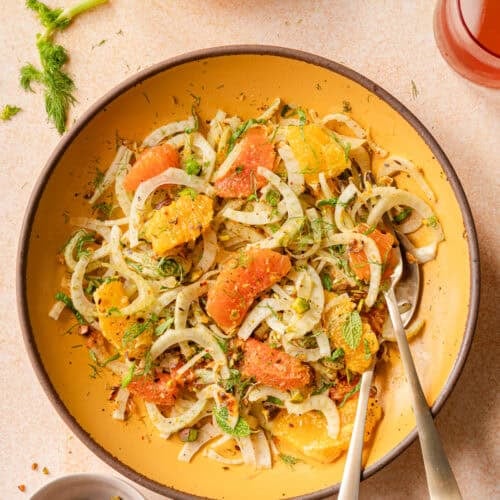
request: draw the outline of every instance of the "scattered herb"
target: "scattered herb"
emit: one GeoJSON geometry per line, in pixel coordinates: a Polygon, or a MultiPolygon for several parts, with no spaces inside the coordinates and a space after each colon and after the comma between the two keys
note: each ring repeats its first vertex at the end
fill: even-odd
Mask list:
{"type": "Polygon", "coordinates": [[[303,126],[306,124],[307,120],[306,114],[304,110],[301,108],[297,108],[297,113],[299,120],[299,126],[303,126]]]}
{"type": "Polygon", "coordinates": [[[120,309],[118,307],[114,306],[113,306],[106,311],[106,316],[108,316],[108,317],[113,315],[118,316],[122,314],[120,309]]]}
{"type": "Polygon", "coordinates": [[[291,307],[296,313],[300,315],[305,313],[306,312],[310,309],[310,301],[302,297],[297,297],[292,304],[291,307]]]}
{"type": "Polygon", "coordinates": [[[414,80],[411,80],[411,90],[413,99],[416,99],[419,93],[418,89],[414,80]]]}
{"type": "Polygon", "coordinates": [[[351,147],[350,143],[345,143],[338,138],[336,134],[332,133],[332,136],[336,143],[343,149],[344,153],[345,162],[347,163],[349,160],[349,156],[351,148],[351,147]]]}
{"type": "Polygon", "coordinates": [[[241,174],[243,172],[244,168],[244,166],[242,165],[238,165],[237,167],[236,165],[235,172],[237,174],[241,174]]]}
{"type": "Polygon", "coordinates": [[[114,208],[113,204],[104,202],[101,202],[94,205],[93,204],[92,211],[94,212],[99,211],[105,218],[109,218],[114,208]]]}
{"type": "Polygon", "coordinates": [[[70,297],[63,292],[57,292],[55,295],[55,300],[59,301],[64,303],[67,308],[73,313],[78,321],[78,323],[83,325],[87,323],[86,322],[84,318],[80,312],[75,308],[73,303],[70,297]]]}
{"type": "Polygon", "coordinates": [[[336,362],[343,358],[345,354],[344,350],[341,348],[336,348],[328,359],[333,362],[336,362]]]}
{"type": "Polygon", "coordinates": [[[254,192],[253,194],[249,195],[247,199],[247,201],[255,201],[257,200],[257,196],[254,192]]]}
{"type": "Polygon", "coordinates": [[[327,273],[322,273],[320,276],[323,286],[324,289],[328,291],[332,291],[333,285],[332,280],[329,274],[327,273]]]}
{"type": "Polygon", "coordinates": [[[150,350],[148,350],[145,356],[145,360],[143,372],[143,375],[148,375],[151,373],[153,365],[153,361],[150,350]]]}
{"type": "Polygon", "coordinates": [[[100,169],[96,168],[96,172],[95,176],[93,180],[93,184],[96,189],[101,185],[104,180],[105,174],[100,169]]]}
{"type": "Polygon", "coordinates": [[[235,145],[237,140],[250,128],[254,125],[264,123],[264,120],[250,119],[246,121],[235,130],[231,136],[228,141],[228,153],[231,152],[235,145]]]}
{"type": "Polygon", "coordinates": [[[268,396],[267,398],[267,402],[279,406],[284,406],[284,402],[280,399],[276,397],[272,396],[268,396]]]}
{"type": "Polygon", "coordinates": [[[267,203],[271,206],[273,207],[277,207],[280,199],[280,193],[277,191],[270,189],[272,190],[267,191],[265,198],[267,203]]]}
{"type": "Polygon", "coordinates": [[[335,385],[333,382],[329,382],[323,381],[321,385],[312,392],[312,395],[318,395],[323,393],[330,388],[335,385]]]}
{"type": "Polygon", "coordinates": [[[367,339],[365,338],[363,339],[364,351],[364,356],[365,360],[369,360],[371,357],[371,352],[370,345],[367,339]]]}
{"type": "Polygon", "coordinates": [[[158,274],[163,277],[173,276],[182,278],[183,273],[183,269],[181,265],[174,259],[170,258],[162,257],[158,263],[158,274]]]}
{"type": "Polygon", "coordinates": [[[129,385],[133,378],[135,373],[136,365],[135,360],[130,366],[128,373],[123,377],[120,387],[124,389],[125,388],[129,385]]]}
{"type": "Polygon", "coordinates": [[[78,239],[75,246],[77,260],[78,260],[83,256],[89,255],[89,250],[84,246],[89,243],[93,243],[95,240],[94,236],[88,233],[84,232],[83,231],[81,235],[78,239]]]}
{"type": "Polygon", "coordinates": [[[156,315],[152,314],[146,321],[144,318],[138,318],[143,320],[139,322],[139,320],[127,328],[124,333],[122,339],[122,345],[124,346],[128,344],[134,340],[142,334],[148,329],[152,326],[152,325],[157,319],[156,315]]]}
{"type": "Polygon", "coordinates": [[[343,103],[343,112],[346,113],[350,112],[352,111],[352,107],[350,102],[346,100],[343,100],[342,105],[343,103]]]}
{"type": "Polygon", "coordinates": [[[337,198],[333,197],[335,198],[330,198],[321,200],[316,203],[317,207],[320,208],[324,206],[330,206],[335,207],[338,203],[338,198],[337,198]]]}
{"type": "Polygon", "coordinates": [[[7,104],[2,109],[0,113],[0,119],[3,121],[8,121],[18,113],[21,111],[21,108],[19,107],[7,104]]]}
{"type": "Polygon", "coordinates": [[[436,216],[434,215],[425,220],[425,223],[430,227],[437,230],[439,222],[436,216]]]}
{"type": "Polygon", "coordinates": [[[215,419],[217,424],[221,429],[224,433],[237,437],[246,437],[250,435],[251,431],[248,423],[240,416],[234,428],[231,427],[228,422],[229,413],[227,407],[222,406],[214,410],[215,419]]]}
{"type": "Polygon", "coordinates": [[[362,233],[367,236],[374,232],[376,229],[376,225],[371,225],[373,226],[370,226],[367,230],[362,233]]]}
{"type": "Polygon", "coordinates": [[[223,387],[226,392],[230,392],[234,394],[236,392],[243,394],[246,390],[253,382],[253,378],[243,378],[239,370],[235,369],[230,369],[230,376],[226,379],[220,379],[219,384],[223,387]]]}
{"type": "Polygon", "coordinates": [[[174,321],[174,316],[167,318],[155,328],[155,336],[160,336],[164,334],[166,330],[170,328],[173,325],[174,321]]]}
{"type": "Polygon", "coordinates": [[[300,459],[293,456],[282,454],[280,454],[279,457],[283,462],[293,468],[296,464],[302,462],[300,459]]]}
{"type": "Polygon", "coordinates": [[[190,196],[192,200],[195,200],[198,194],[193,188],[186,187],[180,191],[179,191],[178,195],[181,196],[190,196]]]}
{"type": "Polygon", "coordinates": [[[342,401],[338,406],[338,408],[342,408],[345,404],[348,399],[350,398],[360,390],[361,383],[361,379],[360,379],[355,387],[345,395],[342,401]]]}
{"type": "Polygon", "coordinates": [[[185,166],[186,172],[190,175],[199,175],[202,169],[202,165],[199,163],[195,157],[191,155],[185,162],[185,166]]]}
{"type": "Polygon", "coordinates": [[[228,345],[228,340],[221,338],[215,336],[214,338],[220,347],[223,352],[226,353],[228,352],[229,344],[228,345]]]}
{"type": "Polygon", "coordinates": [[[342,331],[343,337],[347,344],[352,350],[356,349],[361,341],[362,333],[363,331],[361,318],[357,310],[351,312],[343,326],[342,331]]]}
{"type": "Polygon", "coordinates": [[[408,207],[402,210],[397,214],[393,218],[395,222],[400,223],[407,219],[410,215],[412,212],[412,208],[408,207]]]}
{"type": "Polygon", "coordinates": [[[32,64],[27,64],[20,69],[20,82],[23,89],[32,91],[32,83],[39,83],[44,89],[45,108],[48,116],[61,135],[66,129],[67,114],[69,108],[75,101],[74,94],[75,86],[71,77],[63,69],[69,58],[66,49],[53,41],[54,36],[57,31],[61,31],[68,27],[73,19],[80,14],[96,6],[107,2],[107,0],[85,0],[72,7],[52,9],[38,0],[26,0],[26,6],[37,14],[40,21],[45,30],[44,34],[38,34],[36,43],[42,68],[37,68],[32,64]]]}

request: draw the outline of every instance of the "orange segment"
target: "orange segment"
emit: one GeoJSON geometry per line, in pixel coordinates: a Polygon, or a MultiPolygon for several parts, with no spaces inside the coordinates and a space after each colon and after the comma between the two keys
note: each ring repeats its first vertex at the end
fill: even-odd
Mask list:
{"type": "Polygon", "coordinates": [[[257,295],[274,284],[289,272],[291,265],[289,257],[267,249],[252,249],[247,252],[241,252],[229,260],[224,266],[215,283],[208,291],[207,312],[221,328],[227,331],[231,331],[241,324],[249,308],[257,295]]]}
{"type": "Polygon", "coordinates": [[[253,377],[257,382],[282,390],[298,389],[304,387],[310,383],[311,379],[311,374],[309,368],[298,360],[290,355],[280,350],[274,349],[267,344],[251,338],[246,341],[244,348],[244,355],[243,362],[240,369],[242,374],[247,377],[253,377]]]}
{"type": "Polygon", "coordinates": [[[287,139],[292,150],[299,164],[301,171],[304,175],[305,181],[309,184],[317,184],[319,181],[319,173],[323,172],[327,178],[335,177],[342,173],[346,168],[350,166],[350,161],[346,156],[345,152],[341,145],[336,142],[333,135],[324,127],[317,124],[309,124],[301,126],[289,126],[287,130],[287,139]]]}
{"type": "MultiPolygon", "coordinates": [[[[280,450],[285,453],[296,453],[322,463],[330,463],[340,456],[348,447],[352,433],[357,404],[357,396],[346,401],[345,405],[339,409],[340,425],[340,431],[338,436],[335,440],[328,436],[327,431],[326,420],[322,414],[314,411],[299,416],[290,414],[282,410],[272,422],[272,434],[277,437],[280,450]]],[[[365,429],[364,442],[369,441],[377,424],[382,416],[382,409],[374,398],[369,398],[368,408],[365,429]]]]}
{"type": "Polygon", "coordinates": [[[141,377],[131,382],[127,387],[131,393],[140,397],[146,401],[164,406],[173,406],[181,389],[183,386],[183,380],[166,373],[160,373],[155,378],[141,377]]]}
{"type": "MultiPolygon", "coordinates": [[[[388,232],[377,229],[371,231],[366,224],[360,224],[356,229],[357,232],[364,233],[375,242],[380,253],[383,268],[382,273],[382,280],[389,279],[396,264],[396,255],[392,248],[395,241],[393,236],[388,232]]],[[[349,263],[352,270],[356,275],[358,279],[368,282],[370,279],[370,270],[367,257],[362,247],[357,244],[348,249],[349,263]]]]}
{"type": "Polygon", "coordinates": [[[121,309],[130,303],[124,289],[123,284],[119,281],[112,281],[107,283],[103,283],[94,293],[94,299],[97,308],[99,323],[102,334],[119,352],[124,353],[130,358],[141,357],[152,343],[152,328],[149,326],[138,336],[130,342],[125,345],[123,343],[123,336],[127,330],[135,325],[137,321],[145,320],[135,315],[125,316],[121,313],[121,309]]]}
{"type": "Polygon", "coordinates": [[[257,174],[257,167],[263,167],[273,171],[275,152],[272,144],[268,141],[265,128],[261,127],[253,127],[247,131],[241,143],[241,150],[229,172],[223,178],[215,180],[215,188],[218,195],[225,198],[247,197],[266,184],[266,179],[257,174]]]}
{"type": "Polygon", "coordinates": [[[131,192],[136,190],[140,183],[161,173],[171,167],[179,167],[180,160],[178,151],[171,145],[167,143],[151,147],[140,154],[128,173],[125,177],[123,183],[125,190],[131,192]]]}
{"type": "Polygon", "coordinates": [[[207,196],[199,194],[194,196],[194,200],[189,194],[180,197],[168,205],[153,211],[150,217],[144,226],[143,233],[143,237],[152,243],[153,249],[157,255],[163,255],[169,250],[179,245],[196,239],[209,225],[213,217],[213,200],[207,196]]]}

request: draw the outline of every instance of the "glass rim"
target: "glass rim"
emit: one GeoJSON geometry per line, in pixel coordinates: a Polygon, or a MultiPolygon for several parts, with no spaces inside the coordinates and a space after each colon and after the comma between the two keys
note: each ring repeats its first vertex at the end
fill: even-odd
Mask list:
{"type": "Polygon", "coordinates": [[[500,53],[493,52],[493,50],[486,46],[477,39],[470,30],[465,20],[462,9],[462,0],[457,0],[458,10],[460,20],[465,29],[467,33],[475,44],[488,53],[494,57],[500,60],[500,53]]]}

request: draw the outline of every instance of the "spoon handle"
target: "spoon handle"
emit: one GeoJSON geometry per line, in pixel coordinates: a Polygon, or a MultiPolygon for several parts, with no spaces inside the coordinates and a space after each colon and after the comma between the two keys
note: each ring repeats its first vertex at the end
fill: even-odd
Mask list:
{"type": "Polygon", "coordinates": [[[373,366],[362,374],[357,407],[352,434],[347,455],[342,479],[338,497],[338,500],[358,500],[361,469],[362,454],[364,441],[364,431],[369,397],[373,374],[373,366]]]}
{"type": "Polygon", "coordinates": [[[389,313],[394,329],[405,374],[411,389],[414,413],[416,418],[416,424],[423,456],[428,488],[431,500],[461,500],[462,498],[455,478],[445,453],[421,386],[418,377],[401,319],[393,289],[391,288],[384,294],[387,304],[389,313]]]}

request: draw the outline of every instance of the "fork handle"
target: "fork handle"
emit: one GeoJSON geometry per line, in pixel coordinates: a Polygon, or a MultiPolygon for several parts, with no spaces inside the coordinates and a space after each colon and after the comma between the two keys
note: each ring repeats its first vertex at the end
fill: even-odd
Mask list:
{"type": "Polygon", "coordinates": [[[366,371],[362,374],[356,413],[354,423],[352,434],[347,455],[342,479],[338,497],[338,500],[357,500],[359,495],[362,455],[364,440],[364,431],[368,404],[373,375],[373,365],[372,368],[366,371]]]}
{"type": "Polygon", "coordinates": [[[406,336],[401,319],[393,289],[391,288],[384,294],[387,304],[389,313],[394,329],[405,374],[411,389],[413,404],[412,402],[424,463],[429,492],[431,500],[461,500],[462,498],[455,478],[447,458],[420,383],[418,377],[406,336]]]}

